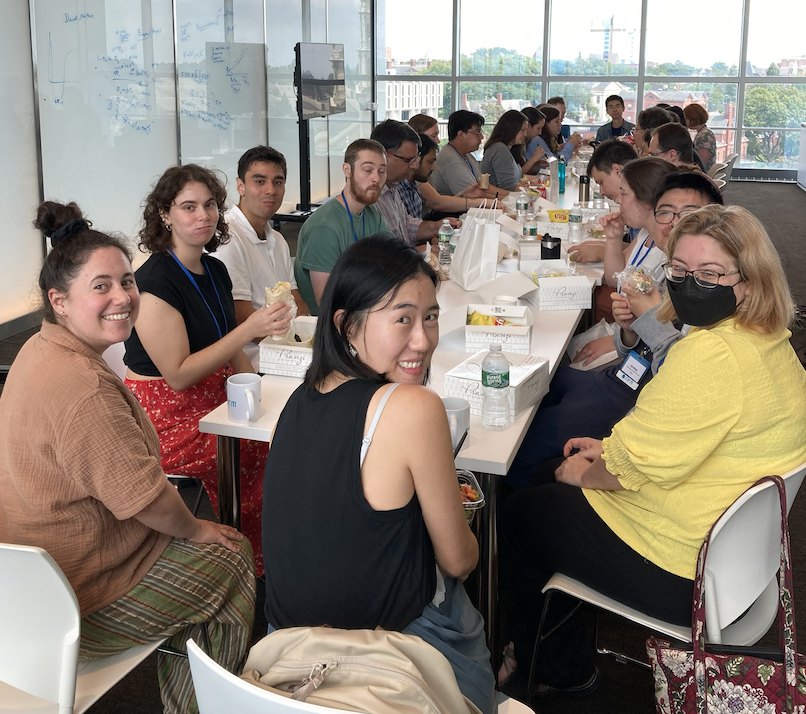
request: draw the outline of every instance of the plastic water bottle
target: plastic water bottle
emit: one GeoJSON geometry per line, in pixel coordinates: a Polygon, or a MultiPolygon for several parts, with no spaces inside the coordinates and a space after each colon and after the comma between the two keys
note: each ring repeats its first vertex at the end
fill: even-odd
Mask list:
{"type": "Polygon", "coordinates": [[[565,194],[566,174],[566,164],[564,159],[560,158],[558,164],[558,189],[560,194],[565,194]]]}
{"type": "Polygon", "coordinates": [[[538,226],[534,219],[534,213],[527,213],[525,221],[522,226],[522,235],[524,240],[535,241],[537,240],[538,232],[538,226]]]}
{"type": "Polygon", "coordinates": [[[517,220],[521,222],[525,222],[527,212],[530,207],[530,202],[528,197],[525,192],[520,192],[516,198],[516,208],[517,220]]]}
{"type": "Polygon", "coordinates": [[[575,202],[574,207],[569,212],[569,240],[570,244],[575,245],[581,243],[582,233],[582,220],[583,216],[579,202],[575,202]]]}
{"type": "Polygon", "coordinates": [[[438,258],[440,266],[450,266],[451,262],[451,258],[450,243],[454,232],[448,219],[444,219],[438,232],[439,258],[438,258]]]}
{"type": "Polygon", "coordinates": [[[510,363],[504,355],[500,344],[490,344],[490,351],[482,362],[482,386],[483,390],[482,413],[482,424],[485,429],[498,431],[506,429],[509,424],[509,381],[510,363]]]}
{"type": "Polygon", "coordinates": [[[461,229],[457,228],[453,230],[452,236],[450,240],[450,252],[451,256],[453,256],[461,234],[461,229]]]}

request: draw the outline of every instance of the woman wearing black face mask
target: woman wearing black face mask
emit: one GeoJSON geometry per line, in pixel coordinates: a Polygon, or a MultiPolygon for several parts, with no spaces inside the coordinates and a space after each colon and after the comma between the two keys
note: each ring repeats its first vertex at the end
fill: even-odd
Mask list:
{"type": "MultiPolygon", "coordinates": [[[[668,243],[666,271],[669,291],[657,315],[662,322],[676,319],[695,327],[670,349],[661,370],[639,395],[634,412],[620,421],[605,441],[583,438],[569,440],[555,483],[518,493],[506,502],[502,519],[502,542],[512,564],[515,658],[527,672],[542,603],[539,592],[553,572],[562,572],[652,616],[683,625],[690,623],[693,578],[698,551],[711,525],[743,491],[765,474],[786,472],[806,461],[806,376],[789,343],[793,306],[780,261],[761,224],[744,208],[710,205],[681,218],[668,243]]],[[[536,672],[545,689],[592,690],[597,682],[592,648],[576,615],[541,644],[536,672]]]]}

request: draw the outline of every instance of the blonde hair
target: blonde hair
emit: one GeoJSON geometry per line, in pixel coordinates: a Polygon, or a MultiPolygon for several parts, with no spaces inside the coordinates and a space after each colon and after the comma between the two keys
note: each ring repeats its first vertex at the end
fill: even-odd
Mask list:
{"type": "MultiPolygon", "coordinates": [[[[671,233],[666,252],[669,257],[673,258],[677,241],[684,235],[707,236],[714,240],[731,256],[736,260],[741,278],[750,289],[734,315],[737,325],[745,329],[763,334],[776,334],[786,329],[794,319],[795,307],[778,254],[760,222],[747,209],[737,206],[708,205],[682,218],[671,233]]],[[[668,322],[677,318],[667,291],[656,317],[662,322],[668,322]]]]}

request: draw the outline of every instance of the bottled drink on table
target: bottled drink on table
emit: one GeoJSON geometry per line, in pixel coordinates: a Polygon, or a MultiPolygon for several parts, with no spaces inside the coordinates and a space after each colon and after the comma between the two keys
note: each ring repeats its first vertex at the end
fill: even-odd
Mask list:
{"type": "Polygon", "coordinates": [[[453,230],[452,236],[450,240],[450,252],[451,256],[453,256],[461,234],[461,229],[457,228],[453,230]]]}
{"type": "Polygon", "coordinates": [[[529,197],[521,191],[516,198],[516,207],[517,219],[522,222],[525,221],[527,212],[530,206],[529,197]]]}
{"type": "Polygon", "coordinates": [[[448,219],[444,219],[438,232],[439,252],[439,264],[442,266],[450,266],[451,262],[451,258],[450,243],[454,232],[448,219]]]}
{"type": "Polygon", "coordinates": [[[489,430],[505,430],[509,424],[509,406],[508,401],[510,363],[504,355],[500,344],[491,344],[489,352],[482,362],[482,386],[483,390],[482,413],[482,426],[489,430]]]}
{"type": "Polygon", "coordinates": [[[575,245],[580,243],[582,238],[582,219],[583,217],[580,204],[579,202],[575,202],[574,207],[569,212],[569,240],[570,244],[575,245]]]}
{"type": "Polygon", "coordinates": [[[566,164],[564,159],[560,158],[558,162],[558,190],[560,194],[565,194],[566,174],[566,164]]]}
{"type": "Polygon", "coordinates": [[[536,222],[532,213],[526,213],[526,219],[523,225],[522,235],[525,240],[537,240],[538,232],[538,227],[536,222]]]}

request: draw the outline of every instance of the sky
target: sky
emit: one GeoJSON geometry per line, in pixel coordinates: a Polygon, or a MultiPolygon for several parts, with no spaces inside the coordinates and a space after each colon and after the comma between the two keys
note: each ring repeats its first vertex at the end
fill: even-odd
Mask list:
{"type": "MultiPolygon", "coordinates": [[[[740,49],[742,0],[675,0],[673,17],[669,12],[669,0],[648,0],[647,60],[658,62],[681,60],[699,67],[708,67],[718,61],[738,65],[740,49]],[[703,30],[702,41],[695,40],[697,30],[703,30]]],[[[464,55],[480,47],[506,46],[528,56],[541,51],[544,7],[542,0],[497,0],[496,15],[502,21],[491,23],[489,0],[462,0],[461,48],[464,55]]],[[[400,61],[414,58],[449,59],[451,50],[450,35],[452,0],[386,0],[386,45],[392,48],[392,56],[400,61]],[[437,32],[423,32],[422,16],[428,16],[437,32]]],[[[806,24],[806,2],[799,0],[751,0],[751,9],[748,59],[756,65],[765,67],[786,57],[806,55],[803,29],[806,24]]],[[[614,27],[635,31],[640,23],[640,0],[619,0],[616,14],[604,11],[602,0],[564,0],[561,5],[560,31],[551,53],[553,59],[571,59],[603,53],[603,32],[591,32],[591,27],[600,28],[614,15],[614,27]]],[[[633,33],[634,57],[630,57],[628,32],[614,33],[614,51],[626,60],[638,60],[638,32],[633,33]]]]}

